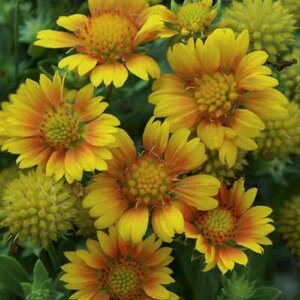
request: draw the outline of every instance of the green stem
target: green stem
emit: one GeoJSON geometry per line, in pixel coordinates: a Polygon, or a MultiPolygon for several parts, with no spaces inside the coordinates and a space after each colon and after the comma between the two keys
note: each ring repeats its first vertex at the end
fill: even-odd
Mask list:
{"type": "Polygon", "coordinates": [[[19,8],[20,0],[15,0],[14,22],[14,58],[15,62],[14,75],[14,82],[16,87],[18,85],[19,69],[18,63],[19,61],[19,51],[18,47],[19,35],[19,8]]]}
{"type": "Polygon", "coordinates": [[[60,259],[56,250],[52,242],[50,241],[48,245],[48,246],[47,250],[51,261],[54,272],[58,271],[60,267],[60,259]]]}

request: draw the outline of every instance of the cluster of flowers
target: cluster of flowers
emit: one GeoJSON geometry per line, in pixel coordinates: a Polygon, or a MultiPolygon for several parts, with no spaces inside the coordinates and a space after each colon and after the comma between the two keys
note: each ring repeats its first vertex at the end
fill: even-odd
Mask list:
{"type": "Polygon", "coordinates": [[[294,44],[295,19],[281,3],[268,0],[246,0],[234,3],[225,12],[220,22],[215,22],[219,7],[210,0],[185,1],[180,7],[172,0],[172,11],[161,5],[150,6],[146,0],[89,0],[90,16],[77,14],[59,17],[56,24],[70,31],[43,30],[38,33],[36,45],[49,48],[71,48],[74,53],[62,59],[57,67],[76,72],[80,76],[89,76],[91,83],[77,91],[64,89],[64,77],[57,71],[52,79],[42,74],[38,83],[28,78],[2,107],[0,114],[0,139],[2,150],[18,155],[17,162],[20,169],[34,168],[28,172],[21,174],[6,187],[0,209],[2,224],[21,240],[31,237],[34,243],[47,247],[48,243],[66,233],[76,221],[94,226],[98,240],[87,239],[87,249],[64,253],[70,262],[62,267],[65,273],[61,278],[68,289],[77,290],[70,298],[99,300],[110,299],[180,299],[163,286],[173,282],[169,265],[172,260],[170,247],[161,247],[162,242],[171,243],[177,233],[196,240],[195,249],[205,255],[205,272],[217,266],[223,273],[234,268],[235,264],[247,265],[246,248],[258,253],[263,253],[262,245],[272,244],[267,235],[273,231],[272,219],[268,218],[272,210],[266,206],[252,206],[258,189],[254,188],[245,190],[243,178],[236,179],[230,188],[225,175],[235,177],[235,171],[243,168],[245,154],[251,151],[273,157],[299,152],[300,132],[300,109],[296,101],[290,103],[284,94],[275,88],[278,84],[266,62],[276,64],[278,55],[289,51],[288,47],[294,44]],[[129,135],[119,127],[119,119],[105,111],[109,104],[100,96],[94,96],[94,89],[103,83],[107,86],[122,87],[131,73],[143,80],[156,78],[148,101],[155,106],[154,115],[147,123],[142,139],[143,151],[139,153],[129,135]],[[162,38],[170,38],[172,43],[166,55],[173,74],[160,74],[159,65],[150,57],[140,52],[140,45],[162,38]],[[80,184],[84,171],[91,172],[102,171],[96,174],[84,190],[80,184]]]}

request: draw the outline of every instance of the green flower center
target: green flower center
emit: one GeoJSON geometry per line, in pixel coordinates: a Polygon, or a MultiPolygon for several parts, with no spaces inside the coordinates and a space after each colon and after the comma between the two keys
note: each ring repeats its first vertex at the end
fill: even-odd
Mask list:
{"type": "Polygon", "coordinates": [[[234,233],[236,218],[230,210],[219,207],[207,212],[201,212],[199,215],[197,220],[198,226],[204,237],[208,239],[212,244],[221,244],[226,241],[232,240],[234,237],[234,233]]]}
{"type": "Polygon", "coordinates": [[[196,3],[189,3],[185,4],[178,8],[177,17],[180,29],[183,30],[191,31],[196,33],[201,32],[205,29],[205,27],[209,26],[212,20],[211,19],[210,12],[210,8],[205,6],[200,2],[196,3]]]}
{"type": "Polygon", "coordinates": [[[137,25],[128,17],[117,13],[111,13],[107,12],[95,17],[91,17],[82,28],[75,33],[83,41],[82,45],[77,47],[79,51],[89,54],[99,59],[100,63],[110,59],[122,59],[126,53],[130,53],[134,51],[134,39],[137,33],[138,29],[137,25]]]}
{"type": "Polygon", "coordinates": [[[69,112],[61,110],[63,111],[53,112],[45,114],[43,122],[40,129],[41,135],[44,140],[52,147],[56,149],[62,149],[69,148],[70,144],[76,141],[80,138],[79,132],[79,123],[69,112]]]}
{"type": "Polygon", "coordinates": [[[170,196],[168,194],[171,188],[170,182],[170,178],[167,170],[164,165],[155,158],[147,155],[141,158],[134,162],[128,170],[126,170],[125,177],[124,190],[125,192],[133,202],[140,202],[151,205],[157,203],[165,203],[170,196]]]}
{"type": "Polygon", "coordinates": [[[110,268],[104,271],[104,275],[103,279],[104,285],[107,289],[111,298],[115,300],[124,300],[139,299],[143,291],[142,286],[142,279],[144,275],[142,269],[141,265],[135,261],[130,260],[122,257],[119,261],[115,261],[110,268]]]}
{"type": "Polygon", "coordinates": [[[216,75],[204,75],[200,78],[195,79],[195,87],[194,98],[198,106],[199,111],[211,119],[217,119],[222,117],[226,118],[229,112],[238,99],[238,95],[232,75],[228,75],[219,73],[214,74],[216,75]]]}

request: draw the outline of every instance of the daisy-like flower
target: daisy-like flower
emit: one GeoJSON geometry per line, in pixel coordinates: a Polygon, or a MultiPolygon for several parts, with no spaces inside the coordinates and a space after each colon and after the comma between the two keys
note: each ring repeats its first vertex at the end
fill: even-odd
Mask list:
{"type": "Polygon", "coordinates": [[[267,218],[273,210],[266,206],[257,206],[251,207],[257,192],[256,187],[245,191],[243,178],[234,183],[232,188],[228,189],[223,185],[220,190],[218,197],[219,202],[219,206],[213,210],[206,212],[194,212],[186,214],[185,232],[187,237],[196,239],[196,250],[204,254],[206,266],[203,271],[209,271],[216,266],[224,273],[234,268],[235,263],[243,265],[247,265],[248,259],[243,250],[244,247],[261,254],[263,253],[263,249],[260,245],[269,245],[273,243],[265,236],[275,229],[270,223],[273,219],[267,218]]]}
{"type": "Polygon", "coordinates": [[[168,266],[173,259],[170,255],[172,249],[166,247],[160,248],[162,241],[156,240],[154,234],[137,244],[123,240],[118,233],[115,227],[110,227],[108,234],[98,230],[98,241],[89,239],[87,242],[87,250],[81,250],[70,252],[64,252],[70,262],[61,268],[67,273],[61,276],[61,280],[67,283],[66,288],[72,290],[77,290],[69,299],[104,300],[154,300],[158,299],[165,300],[175,300],[180,298],[168,290],[163,286],[175,281],[170,275],[172,271],[168,266]]]}
{"type": "Polygon", "coordinates": [[[117,137],[118,148],[113,149],[113,159],[108,164],[108,170],[97,176],[89,187],[87,196],[83,201],[84,206],[90,208],[90,216],[97,218],[95,225],[97,229],[107,228],[118,220],[120,234],[123,239],[139,242],[147,231],[150,213],[154,231],[163,241],[170,242],[176,233],[182,233],[184,228],[184,220],[181,211],[182,205],[188,205],[200,210],[209,210],[215,208],[219,202],[213,198],[218,192],[220,184],[215,177],[203,174],[187,176],[189,172],[199,167],[206,159],[204,145],[196,138],[188,140],[190,133],[188,129],[179,129],[169,137],[169,127],[167,123],[162,124],[158,121],[153,122],[153,117],[147,124],[143,137],[144,153],[137,154],[134,144],[125,131],[119,130],[117,137]]]}
{"type": "Polygon", "coordinates": [[[263,65],[269,56],[263,51],[257,51],[247,54],[249,42],[249,36],[247,31],[243,31],[237,38],[231,29],[216,29],[207,39],[204,44],[200,39],[194,41],[191,37],[187,44],[179,43],[168,50],[168,61],[175,74],[164,74],[153,84],[153,92],[149,98],[149,102],[156,105],[154,113],[156,117],[167,117],[172,132],[182,127],[197,130],[197,134],[208,148],[219,150],[219,157],[222,164],[234,165],[237,157],[237,148],[251,151],[258,147],[252,138],[259,136],[265,126],[263,120],[273,120],[282,118],[288,114],[284,106],[287,102],[286,97],[273,87],[279,84],[277,80],[269,76],[272,72],[268,67],[263,65]]]}
{"type": "Polygon", "coordinates": [[[155,10],[150,8],[147,0],[89,0],[89,7],[91,16],[76,14],[69,16],[62,16],[57,20],[57,24],[73,33],[51,30],[43,30],[38,33],[35,45],[50,48],[73,48],[77,53],[66,57],[59,62],[59,68],[67,67],[71,70],[77,69],[80,76],[90,73],[91,82],[96,86],[100,85],[103,81],[105,85],[113,84],[117,87],[122,87],[128,76],[128,70],[138,77],[144,80],[148,80],[149,76],[156,78],[160,76],[160,70],[158,65],[151,57],[136,52],[139,45],[154,40],[157,36],[157,31],[154,27],[152,16],[155,10]]]}
{"type": "Polygon", "coordinates": [[[181,6],[177,5],[175,1],[173,3],[172,11],[162,7],[157,11],[157,18],[159,18],[165,23],[161,27],[159,36],[164,38],[169,37],[176,35],[187,36],[203,36],[204,33],[209,27],[217,15],[218,9],[218,4],[213,7],[212,4],[213,0],[201,0],[192,2],[190,1],[185,1],[181,6]]]}
{"type": "Polygon", "coordinates": [[[4,130],[5,134],[2,149],[14,154],[20,154],[17,160],[20,168],[29,168],[36,165],[46,167],[47,176],[54,174],[57,181],[64,176],[69,183],[75,180],[82,180],[83,171],[103,170],[107,168],[106,160],[111,159],[112,155],[109,149],[115,141],[113,134],[117,131],[119,120],[110,114],[103,113],[109,104],[102,101],[102,97],[93,97],[94,89],[90,83],[78,91],[72,100],[64,98],[63,83],[57,71],[52,81],[42,73],[39,83],[28,79],[26,83],[22,84],[16,94],[10,95],[10,101],[5,106],[5,121],[4,130]]]}

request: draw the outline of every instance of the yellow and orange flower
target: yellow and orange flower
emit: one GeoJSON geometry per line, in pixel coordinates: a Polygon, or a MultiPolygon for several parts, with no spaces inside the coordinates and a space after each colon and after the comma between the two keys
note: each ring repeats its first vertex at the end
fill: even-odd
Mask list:
{"type": "Polygon", "coordinates": [[[71,70],[77,69],[80,76],[90,74],[90,79],[94,86],[99,86],[103,81],[106,86],[112,83],[117,87],[123,86],[128,76],[128,70],[138,77],[144,80],[148,80],[149,76],[156,78],[160,76],[160,70],[158,65],[151,57],[136,52],[139,45],[154,40],[157,36],[157,30],[153,18],[155,7],[150,8],[147,0],[89,0],[89,7],[91,16],[76,14],[69,16],[62,16],[57,20],[57,24],[73,33],[51,30],[43,30],[38,33],[35,45],[50,48],[72,48],[78,52],[67,57],[61,60],[59,64],[60,68],[68,67],[71,70]]]}
{"type": "Polygon", "coordinates": [[[270,223],[273,219],[267,218],[273,210],[266,206],[257,206],[251,207],[257,192],[256,187],[245,191],[243,178],[234,183],[232,188],[228,189],[223,185],[220,190],[218,197],[219,202],[219,206],[213,210],[206,212],[189,212],[185,214],[186,221],[185,226],[185,232],[187,237],[197,239],[195,248],[200,252],[205,254],[205,260],[206,266],[203,271],[209,271],[216,266],[224,273],[234,268],[235,263],[243,265],[247,265],[248,259],[242,248],[247,248],[262,255],[263,251],[262,245],[272,245],[271,240],[265,236],[275,229],[270,223]]]}
{"type": "Polygon", "coordinates": [[[66,274],[62,275],[61,280],[67,283],[66,288],[72,290],[77,290],[69,299],[104,300],[154,300],[158,299],[165,300],[175,300],[180,298],[163,286],[175,281],[170,275],[172,271],[168,266],[173,259],[170,255],[172,249],[166,247],[160,248],[162,241],[156,240],[154,234],[137,244],[122,240],[115,227],[111,226],[108,235],[102,231],[98,231],[98,241],[89,239],[87,242],[87,250],[81,250],[70,252],[64,252],[70,262],[62,267],[66,274]]]}
{"type": "MultiPolygon", "coordinates": [[[[163,38],[171,37],[175,35],[187,36],[198,36],[202,37],[217,16],[219,6],[219,2],[214,6],[212,6],[214,0],[200,0],[193,2],[189,1],[185,1],[182,5],[176,5],[171,11],[161,6],[157,8],[157,13],[156,18],[161,20],[164,23],[160,25],[160,32],[159,36],[163,38]]],[[[157,25],[159,25],[159,21],[157,25]]]]}
{"type": "Polygon", "coordinates": [[[153,84],[153,92],[149,98],[149,102],[156,105],[154,113],[156,117],[167,117],[172,132],[182,127],[195,130],[205,145],[210,149],[218,149],[220,161],[229,166],[233,166],[237,156],[237,148],[251,151],[256,149],[257,145],[252,138],[258,137],[265,126],[263,120],[273,120],[285,117],[288,113],[284,107],[287,103],[286,97],[274,88],[279,82],[270,76],[272,70],[262,64],[266,62],[268,55],[263,51],[257,51],[247,54],[249,42],[249,36],[247,31],[243,31],[237,38],[231,29],[216,29],[207,39],[204,44],[200,39],[194,41],[191,37],[187,44],[179,43],[168,50],[168,61],[175,74],[164,74],[153,84]]]}
{"type": "Polygon", "coordinates": [[[42,73],[39,83],[28,79],[20,87],[16,94],[10,95],[10,101],[5,106],[5,123],[4,130],[5,134],[2,149],[14,154],[20,154],[17,160],[20,168],[27,168],[37,165],[45,166],[48,177],[54,174],[57,181],[64,176],[69,183],[75,180],[82,180],[83,171],[103,170],[107,169],[106,160],[111,159],[112,155],[109,149],[115,142],[114,134],[120,121],[110,114],[103,113],[108,105],[101,97],[93,97],[94,87],[90,84],[80,89],[72,100],[64,98],[63,83],[57,71],[52,81],[42,73]]]}
{"type": "Polygon", "coordinates": [[[213,209],[218,205],[218,201],[213,198],[218,192],[221,183],[213,176],[201,174],[190,176],[186,176],[189,172],[199,167],[206,159],[204,146],[198,138],[188,139],[191,132],[187,129],[179,129],[169,137],[169,127],[166,122],[162,124],[158,121],[153,122],[153,117],[146,126],[143,137],[144,152],[137,154],[134,144],[125,131],[119,130],[117,137],[117,148],[113,149],[113,159],[108,164],[108,170],[97,176],[89,187],[87,195],[82,204],[89,209],[90,216],[97,218],[94,225],[99,229],[106,228],[118,221],[120,234],[123,239],[139,242],[147,231],[150,214],[154,231],[163,241],[170,242],[176,233],[182,233],[184,228],[184,220],[181,211],[182,206],[187,205],[203,211],[213,209]]]}

